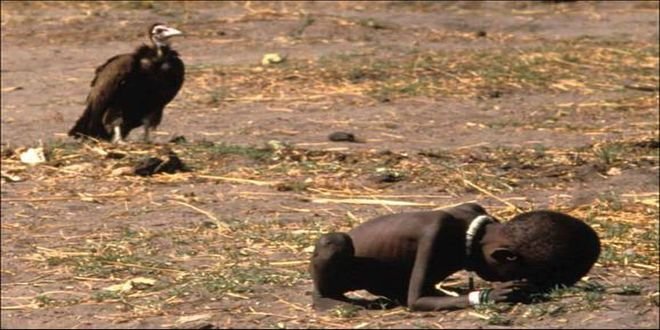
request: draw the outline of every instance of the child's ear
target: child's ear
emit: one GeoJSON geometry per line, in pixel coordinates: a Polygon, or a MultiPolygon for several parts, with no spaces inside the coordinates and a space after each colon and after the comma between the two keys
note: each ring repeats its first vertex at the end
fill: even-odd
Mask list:
{"type": "Polygon", "coordinates": [[[491,257],[496,260],[500,263],[505,263],[514,262],[518,260],[518,256],[513,252],[507,248],[498,248],[491,252],[491,257]]]}

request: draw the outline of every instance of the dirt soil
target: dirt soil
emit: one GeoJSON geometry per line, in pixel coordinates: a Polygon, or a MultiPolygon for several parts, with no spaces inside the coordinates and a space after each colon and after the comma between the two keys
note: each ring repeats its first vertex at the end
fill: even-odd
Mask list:
{"type": "MultiPolygon", "coordinates": [[[[658,214],[659,164],[659,9],[656,1],[378,2],[11,2],[2,2],[1,109],[2,133],[1,238],[2,328],[477,328],[659,328],[658,214]],[[549,208],[582,218],[599,232],[604,250],[591,272],[573,288],[555,290],[535,304],[500,305],[452,312],[414,313],[400,307],[389,310],[338,309],[319,314],[311,309],[311,281],[307,268],[312,246],[322,232],[343,231],[380,214],[438,208],[474,200],[504,220],[526,210],[549,208]],[[186,81],[178,96],[168,105],[153,144],[140,143],[140,128],[129,136],[129,145],[73,141],[65,134],[82,112],[95,67],[117,53],[129,52],[145,40],[147,27],[160,20],[186,33],[173,43],[186,65],[186,81]],[[131,170],[146,157],[163,157],[171,149],[192,171],[141,177],[131,170]],[[38,146],[45,150],[46,162],[33,166],[20,162],[21,153],[38,146]],[[330,141],[327,136],[336,131],[354,133],[358,143],[330,141]],[[281,54],[282,63],[262,64],[264,54],[281,54]]],[[[444,282],[443,288],[458,292],[466,288],[466,274],[459,273],[444,282]]]]}

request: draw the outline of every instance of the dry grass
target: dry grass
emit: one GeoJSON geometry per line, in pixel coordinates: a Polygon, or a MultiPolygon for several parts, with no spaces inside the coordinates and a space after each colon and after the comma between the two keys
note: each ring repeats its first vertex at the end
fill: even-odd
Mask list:
{"type": "MultiPolygon", "coordinates": [[[[267,187],[259,192],[243,191],[245,198],[291,194],[298,200],[315,202],[331,200],[337,203],[375,204],[391,211],[390,206],[403,205],[427,208],[448,206],[448,198],[477,193],[500,203],[501,207],[490,208],[494,214],[504,219],[535,207],[530,200],[515,198],[520,190],[557,188],[576,179],[583,168],[601,168],[595,175],[606,176],[611,167],[624,170],[641,166],[658,167],[657,148],[647,148],[659,141],[650,136],[646,140],[620,141],[577,149],[546,149],[541,158],[535,150],[482,149],[483,161],[462,163],[471,151],[444,151],[442,158],[426,153],[405,156],[396,154],[380,155],[365,151],[347,154],[354,162],[348,162],[336,152],[307,150],[291,147],[273,149],[200,143],[169,145],[184,161],[195,165],[192,173],[167,174],[144,178],[115,172],[166,146],[133,145],[119,149],[109,144],[66,143],[47,145],[49,157],[47,165],[30,167],[20,164],[15,154],[3,149],[3,172],[38,183],[41,188],[20,198],[3,198],[3,203],[30,205],[76,201],[119,204],[123,201],[144,201],[150,186],[162,184],[181,186],[189,184],[206,185],[217,180],[231,180],[231,185],[267,187]],[[382,164],[406,174],[405,185],[453,187],[443,195],[395,195],[377,184],[365,184],[357,178],[368,177],[382,164]],[[82,179],[103,186],[122,187],[113,193],[104,193],[96,189],[74,195],[63,194],[64,187],[82,179]],[[602,156],[602,151],[615,146],[628,158],[602,156]],[[513,160],[525,166],[503,172],[499,166],[513,160]],[[120,159],[107,158],[108,153],[126,155],[120,159]],[[552,181],[541,180],[550,176],[552,181]]],[[[36,246],[32,253],[23,257],[31,266],[44,272],[56,272],[60,279],[72,283],[100,282],[105,287],[139,277],[154,278],[157,284],[124,292],[107,291],[102,289],[46,292],[26,301],[13,297],[3,297],[16,303],[2,307],[7,309],[121,302],[132,317],[157,316],[194,298],[215,301],[250,299],[263,286],[286,287],[308,283],[307,263],[314,240],[323,232],[344,231],[364,220],[349,216],[346,221],[317,222],[252,221],[212,213],[204,196],[174,193],[153,207],[127,209],[129,218],[131,212],[186,213],[187,209],[201,215],[193,225],[175,226],[165,230],[131,225],[66,239],[80,244],[49,247],[36,246]],[[172,242],[173,246],[163,250],[162,240],[172,242]]],[[[604,251],[596,267],[606,269],[624,269],[629,273],[646,276],[658,273],[658,192],[604,195],[592,203],[566,208],[559,201],[554,208],[584,219],[597,230],[603,241],[604,251]]],[[[297,313],[308,310],[308,306],[292,303],[292,315],[283,318],[291,325],[331,327],[336,321],[330,317],[302,321],[297,313]]],[[[380,323],[371,323],[369,317],[338,312],[339,318],[348,318],[354,327],[363,324],[387,326],[387,312],[380,323]]],[[[3,224],[3,232],[18,232],[30,224],[18,222],[3,224]]],[[[317,207],[313,203],[302,208],[288,207],[285,212],[307,215],[317,207]]],[[[486,320],[491,323],[506,322],[490,311],[486,320]]],[[[2,286],[34,285],[39,279],[23,283],[6,283],[2,286]]],[[[512,315],[522,315],[537,307],[522,307],[512,315]]],[[[565,303],[564,310],[579,308],[579,298],[574,305],[565,303]]],[[[588,300],[589,291],[577,291],[576,295],[588,300]]]]}

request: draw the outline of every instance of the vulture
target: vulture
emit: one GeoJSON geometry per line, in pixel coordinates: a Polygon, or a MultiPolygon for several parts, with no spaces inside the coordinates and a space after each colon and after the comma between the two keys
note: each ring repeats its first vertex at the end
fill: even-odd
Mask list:
{"type": "Polygon", "coordinates": [[[142,45],[132,53],[116,55],[97,68],[91,84],[91,89],[87,97],[85,110],[68,134],[76,139],[89,137],[121,144],[131,130],[140,126],[144,126],[144,140],[148,143],[150,130],[157,127],[161,121],[164,108],[176,95],[182,86],[184,78],[184,65],[177,52],[170,47],[170,38],[182,35],[181,31],[161,23],[151,25],[148,34],[152,45],[142,45]]]}

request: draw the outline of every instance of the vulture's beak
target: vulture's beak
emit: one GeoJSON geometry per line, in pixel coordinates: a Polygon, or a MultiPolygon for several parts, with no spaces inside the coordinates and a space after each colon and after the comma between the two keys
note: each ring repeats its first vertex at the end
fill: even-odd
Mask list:
{"type": "Polygon", "coordinates": [[[162,34],[163,38],[167,38],[175,36],[183,35],[183,32],[174,28],[168,27],[162,34]]]}

